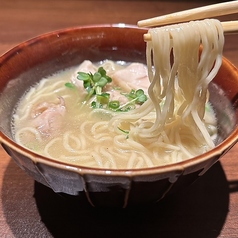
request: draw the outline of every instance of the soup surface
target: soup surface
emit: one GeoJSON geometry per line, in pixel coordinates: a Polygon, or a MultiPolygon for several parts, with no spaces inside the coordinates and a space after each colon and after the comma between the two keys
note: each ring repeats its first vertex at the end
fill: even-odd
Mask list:
{"type": "MultiPolygon", "coordinates": [[[[83,166],[118,169],[150,167],[179,162],[205,152],[208,150],[207,144],[195,142],[185,135],[181,142],[181,147],[176,144],[172,140],[162,133],[154,139],[154,137],[145,141],[137,141],[129,135],[130,130],[144,122],[153,123],[155,120],[155,111],[150,112],[147,116],[136,121],[121,120],[119,124],[115,124],[114,118],[131,112],[142,105],[146,98],[149,83],[146,66],[138,63],[114,62],[106,60],[105,61],[93,64],[89,61],[85,61],[78,67],[70,68],[43,79],[36,85],[30,88],[22,98],[17,106],[13,116],[12,131],[17,142],[22,145],[38,153],[51,158],[83,166]],[[95,101],[95,95],[86,100],[88,93],[83,84],[83,82],[77,79],[77,72],[96,73],[99,66],[103,66],[109,76],[112,77],[112,82],[107,84],[102,91],[110,94],[110,102],[106,102],[99,105],[95,101]],[[135,92],[142,92],[143,96],[143,100],[136,101],[135,92]],[[111,101],[113,107],[107,107],[111,101]],[[133,94],[134,99],[129,95],[133,94]],[[115,109],[114,104],[118,104],[115,109]]],[[[211,104],[207,103],[204,119],[204,123],[209,133],[215,141],[217,131],[216,120],[211,104]]],[[[181,131],[186,134],[186,128],[180,127],[181,131]]]]}

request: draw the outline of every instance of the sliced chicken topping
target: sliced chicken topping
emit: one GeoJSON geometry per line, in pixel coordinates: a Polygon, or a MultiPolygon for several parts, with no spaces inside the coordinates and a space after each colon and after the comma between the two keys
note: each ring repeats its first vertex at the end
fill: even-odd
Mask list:
{"type": "Polygon", "coordinates": [[[122,104],[124,104],[128,102],[129,101],[127,97],[123,96],[120,91],[116,90],[112,88],[111,87],[110,91],[108,87],[107,92],[110,93],[110,99],[111,101],[116,100],[117,100],[122,104]]]}
{"type": "Polygon", "coordinates": [[[64,99],[61,97],[59,97],[59,102],[57,103],[52,103],[44,102],[36,106],[33,111],[31,115],[33,119],[33,126],[43,135],[48,136],[52,134],[62,127],[63,117],[65,115],[66,109],[64,99]]]}
{"type": "Polygon", "coordinates": [[[124,90],[128,92],[133,89],[137,90],[138,89],[143,89],[146,93],[148,89],[150,83],[149,82],[147,71],[147,67],[144,65],[140,63],[131,63],[129,66],[123,69],[117,71],[110,77],[112,77],[115,84],[116,84],[124,90]]]}
{"type": "Polygon", "coordinates": [[[75,71],[76,72],[72,75],[71,79],[72,83],[74,83],[79,89],[83,89],[84,88],[83,85],[83,81],[77,79],[78,73],[79,72],[91,73],[93,74],[97,71],[97,67],[95,67],[91,61],[87,60],[84,60],[86,61],[83,61],[75,71]]]}
{"type": "MultiPolygon", "coordinates": [[[[140,63],[132,63],[128,66],[117,70],[113,67],[114,63],[111,65],[112,60],[104,63],[107,67],[103,68],[107,71],[107,76],[112,77],[112,82],[108,83],[102,88],[102,92],[110,93],[110,101],[118,100],[122,104],[127,103],[130,99],[124,93],[130,93],[132,89],[135,90],[142,89],[146,95],[148,90],[149,84],[149,80],[147,72],[147,68],[144,64],[140,63]]],[[[83,80],[77,79],[78,75],[78,72],[83,72],[87,74],[90,73],[93,75],[99,70],[90,60],[85,60],[75,71],[71,78],[71,82],[76,85],[79,91],[80,91],[80,95],[86,96],[88,92],[84,87],[83,80]]]]}

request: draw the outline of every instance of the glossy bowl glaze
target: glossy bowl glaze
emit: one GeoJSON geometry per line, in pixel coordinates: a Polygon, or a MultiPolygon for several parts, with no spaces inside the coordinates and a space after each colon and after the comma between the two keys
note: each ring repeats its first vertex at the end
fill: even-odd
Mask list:
{"type": "Polygon", "coordinates": [[[104,59],[145,62],[145,43],[142,36],[147,30],[121,24],[115,25],[87,26],[62,30],[42,35],[17,46],[2,56],[0,60],[0,140],[3,147],[22,169],[37,181],[51,188],[56,192],[76,196],[84,196],[92,206],[101,207],[117,207],[138,206],[155,203],[166,195],[177,191],[193,183],[197,178],[203,174],[225,153],[238,141],[238,131],[237,127],[238,115],[237,107],[238,103],[238,70],[225,58],[218,74],[210,86],[211,99],[217,115],[219,126],[219,134],[218,145],[212,150],[204,154],[180,163],[152,168],[135,170],[113,170],[82,167],[55,161],[32,152],[15,143],[11,133],[11,121],[13,109],[20,98],[29,87],[37,82],[42,78],[63,69],[80,64],[83,60],[88,59],[94,61],[99,61],[104,59]]]}

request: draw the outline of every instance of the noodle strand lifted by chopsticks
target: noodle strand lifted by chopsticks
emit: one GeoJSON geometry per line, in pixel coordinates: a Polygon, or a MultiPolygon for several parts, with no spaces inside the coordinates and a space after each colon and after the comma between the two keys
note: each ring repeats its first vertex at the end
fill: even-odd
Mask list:
{"type": "Polygon", "coordinates": [[[174,146],[179,146],[182,151],[187,151],[189,147],[189,142],[196,142],[196,146],[207,145],[208,149],[214,147],[214,143],[205,126],[203,121],[205,110],[205,105],[208,100],[208,85],[218,72],[222,62],[222,54],[224,42],[223,30],[220,21],[213,19],[208,19],[201,21],[197,21],[169,26],[153,28],[148,31],[151,36],[151,41],[147,41],[147,62],[149,78],[151,83],[148,91],[150,99],[139,108],[128,114],[114,118],[113,121],[119,128],[122,120],[135,121],[140,121],[140,126],[134,126],[130,131],[129,138],[144,144],[150,139],[154,137],[162,138],[162,133],[166,134],[174,146]],[[150,126],[143,121],[143,117],[147,116],[149,111],[156,110],[156,119],[150,126]]]}

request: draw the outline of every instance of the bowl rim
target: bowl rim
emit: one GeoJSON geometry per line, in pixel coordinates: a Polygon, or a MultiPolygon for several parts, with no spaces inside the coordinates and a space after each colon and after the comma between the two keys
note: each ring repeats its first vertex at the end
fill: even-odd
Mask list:
{"type": "MultiPolygon", "coordinates": [[[[38,154],[18,144],[7,136],[0,130],[0,143],[5,145],[19,153],[31,159],[35,163],[40,163],[55,167],[60,169],[72,171],[77,173],[88,174],[101,175],[120,176],[126,176],[133,177],[131,176],[151,175],[161,173],[176,172],[181,173],[188,167],[193,166],[199,163],[203,162],[208,161],[217,156],[221,157],[220,156],[226,153],[229,149],[235,145],[238,140],[238,125],[236,124],[234,131],[223,141],[214,148],[204,153],[189,159],[180,162],[169,164],[156,166],[147,168],[133,169],[120,169],[98,168],[89,167],[67,163],[38,154]]],[[[115,23],[113,24],[101,24],[85,25],[61,29],[44,33],[29,39],[18,44],[4,53],[0,57],[0,63],[4,62],[4,60],[8,58],[8,55],[16,51],[20,48],[33,42],[39,41],[43,38],[45,38],[51,35],[55,35],[81,29],[90,28],[124,28],[136,30],[142,30],[146,31],[149,28],[142,28],[135,25],[126,24],[122,23],[115,23]]],[[[238,76],[238,70],[228,59],[223,56],[223,63],[227,65],[231,66],[238,76]]],[[[204,168],[204,172],[214,164],[219,158],[211,161],[212,162],[208,167],[204,168]]]]}
{"type": "Polygon", "coordinates": [[[76,30],[84,29],[103,28],[120,28],[124,29],[128,28],[130,29],[145,30],[143,31],[150,29],[146,27],[140,27],[134,24],[120,23],[103,23],[101,24],[89,24],[76,26],[63,28],[57,29],[52,31],[48,31],[29,38],[25,40],[21,41],[4,52],[0,55],[0,62],[4,60],[5,57],[9,54],[17,49],[22,48],[20,47],[25,44],[27,45],[32,43],[30,42],[34,42],[51,35],[55,35],[70,32],[76,30]]]}

